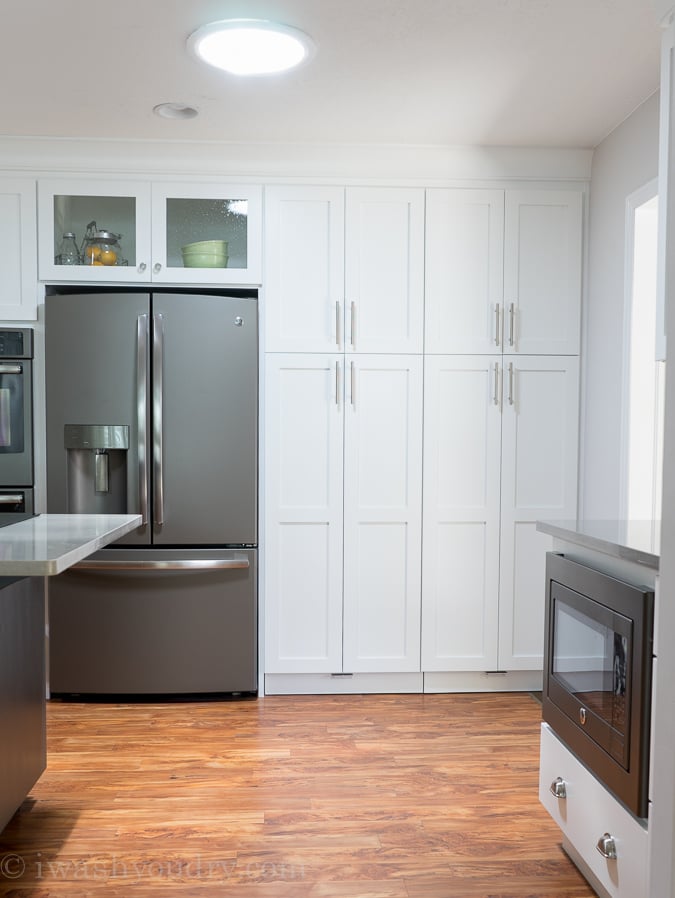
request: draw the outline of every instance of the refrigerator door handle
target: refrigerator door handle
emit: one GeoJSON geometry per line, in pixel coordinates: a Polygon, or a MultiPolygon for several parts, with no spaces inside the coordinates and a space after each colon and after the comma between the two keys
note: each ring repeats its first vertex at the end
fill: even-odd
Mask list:
{"type": "Polygon", "coordinates": [[[153,373],[153,453],[154,499],[154,523],[161,526],[164,522],[164,494],[163,471],[163,353],[164,349],[163,328],[163,317],[158,313],[153,316],[153,359],[152,363],[153,373]]]}
{"type": "Polygon", "coordinates": [[[147,429],[147,366],[148,344],[148,314],[140,314],[137,320],[137,420],[138,442],[138,470],[140,511],[142,518],[142,525],[147,525],[149,508],[148,487],[147,429]]]}
{"type": "Polygon", "coordinates": [[[103,560],[89,559],[79,562],[72,566],[71,570],[112,571],[163,571],[198,571],[236,569],[248,569],[250,565],[248,558],[234,558],[232,559],[183,559],[161,560],[103,560]]]}

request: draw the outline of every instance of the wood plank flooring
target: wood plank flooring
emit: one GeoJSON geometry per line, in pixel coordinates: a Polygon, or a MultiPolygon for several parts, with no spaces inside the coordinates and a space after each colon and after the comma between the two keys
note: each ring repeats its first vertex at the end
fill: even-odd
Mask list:
{"type": "Polygon", "coordinates": [[[595,895],[561,850],[559,832],[537,799],[540,704],[527,693],[514,694],[278,697],[226,702],[127,704],[50,703],[48,710],[48,769],[0,838],[0,894],[13,898],[137,898],[428,898],[588,898],[595,895]]]}

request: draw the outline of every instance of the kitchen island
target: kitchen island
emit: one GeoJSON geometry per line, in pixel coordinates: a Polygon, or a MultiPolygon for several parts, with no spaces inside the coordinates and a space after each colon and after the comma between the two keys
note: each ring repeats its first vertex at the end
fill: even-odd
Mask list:
{"type": "MultiPolygon", "coordinates": [[[[650,870],[656,842],[652,817],[654,770],[654,747],[662,726],[672,715],[659,712],[658,683],[658,589],[660,526],[656,521],[538,521],[536,529],[553,537],[553,551],[574,563],[644,591],[645,601],[654,593],[653,646],[647,634],[644,686],[634,687],[651,711],[651,727],[648,712],[638,731],[644,736],[645,727],[651,729],[651,741],[645,736],[646,759],[639,766],[633,741],[626,770],[642,767],[648,775],[648,810],[640,817],[593,773],[592,754],[585,756],[570,749],[570,728],[565,724],[562,737],[556,724],[542,723],[539,798],[561,829],[563,847],[601,898],[647,898],[650,894],[650,870]]],[[[560,624],[552,637],[548,632],[549,656],[554,658],[555,678],[583,675],[566,671],[592,671],[597,657],[582,640],[559,637],[564,632],[560,624]]],[[[621,628],[618,618],[599,615],[595,638],[601,641],[614,638],[621,628]]],[[[628,723],[632,709],[638,717],[637,705],[631,704],[625,720],[611,717],[614,741],[629,738],[628,723]]],[[[625,687],[616,678],[604,689],[608,707],[612,705],[612,695],[623,696],[625,687]]],[[[557,608],[565,609],[565,595],[556,589],[557,608]]],[[[575,593],[571,605],[581,610],[586,607],[575,593]]],[[[587,703],[588,686],[577,693],[582,704],[587,703]]],[[[603,597],[602,602],[613,610],[614,588],[611,597],[603,597]]],[[[637,666],[637,656],[632,654],[628,669],[637,666]]],[[[628,618],[631,635],[637,623],[628,618]]],[[[580,724],[586,726],[586,714],[580,714],[580,724]]],[[[545,721],[555,720],[547,714],[544,708],[545,721]]],[[[564,589],[573,585],[562,580],[564,589]]],[[[544,690],[548,680],[544,671],[544,690]]],[[[651,621],[651,611],[644,619],[651,621]]],[[[571,721],[574,716],[567,706],[571,721]]]]}
{"type": "Polygon", "coordinates": [[[0,831],[6,825],[46,767],[45,711],[46,691],[45,638],[45,577],[56,575],[134,529],[141,523],[140,515],[37,515],[3,526],[0,533],[0,831]]]}

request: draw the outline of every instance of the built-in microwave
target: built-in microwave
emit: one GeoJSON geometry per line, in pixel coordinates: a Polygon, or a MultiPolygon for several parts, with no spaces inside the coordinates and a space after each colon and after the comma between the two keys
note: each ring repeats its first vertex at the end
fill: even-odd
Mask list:
{"type": "Polygon", "coordinates": [[[546,633],[543,696],[543,716],[558,736],[594,775],[637,817],[647,817],[654,595],[651,589],[632,585],[555,553],[548,553],[546,568],[546,633]]]}

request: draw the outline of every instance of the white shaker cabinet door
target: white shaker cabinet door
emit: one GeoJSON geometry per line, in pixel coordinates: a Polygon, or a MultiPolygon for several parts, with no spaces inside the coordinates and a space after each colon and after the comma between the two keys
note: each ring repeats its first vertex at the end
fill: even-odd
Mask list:
{"type": "Polygon", "coordinates": [[[428,189],[426,200],[426,231],[425,352],[430,353],[501,353],[503,322],[503,272],[504,190],[458,189],[428,189]]]}
{"type": "Polygon", "coordinates": [[[289,354],[266,355],[266,451],[265,562],[266,673],[291,673],[296,672],[329,673],[342,671],[342,483],[343,455],[342,356],[289,354]]]}
{"type": "Polygon", "coordinates": [[[346,672],[420,671],[421,494],[422,488],[422,359],[418,356],[369,356],[348,358],[345,394],[345,501],[344,668],[346,672]]]}
{"type": "Polygon", "coordinates": [[[424,190],[415,188],[348,188],[346,196],[345,293],[345,347],[347,352],[422,353],[423,344],[424,269],[424,190]]]}
{"type": "Polygon", "coordinates": [[[578,354],[580,335],[582,232],[583,193],[577,191],[555,190],[508,190],[506,194],[504,268],[504,352],[523,354],[578,354]]]}
{"type": "Polygon", "coordinates": [[[578,410],[578,358],[561,356],[504,359],[504,393],[501,512],[502,521],[501,548],[499,668],[505,670],[539,670],[543,667],[545,553],[551,549],[551,538],[536,531],[536,520],[574,520],[577,509],[578,410]]]}
{"type": "Polygon", "coordinates": [[[344,348],[344,188],[335,187],[270,186],[265,189],[265,251],[264,294],[265,346],[267,351],[294,352],[338,352],[344,348]]]}
{"type": "Polygon", "coordinates": [[[0,320],[35,320],[37,316],[36,202],[36,183],[33,179],[0,179],[0,275],[2,286],[0,302],[0,320]]]}
{"type": "Polygon", "coordinates": [[[481,671],[496,669],[498,630],[501,415],[501,356],[436,356],[425,360],[423,616],[422,620],[422,670],[481,671]]]}

